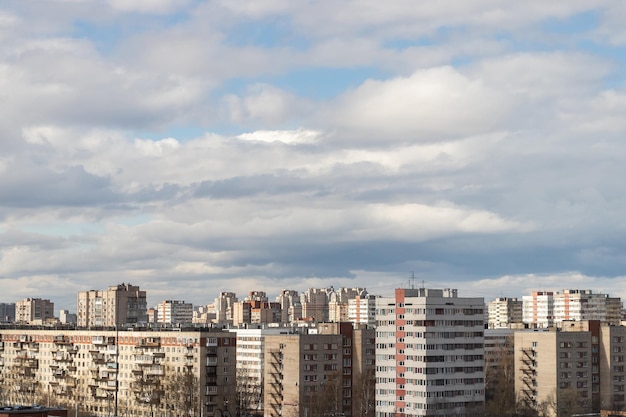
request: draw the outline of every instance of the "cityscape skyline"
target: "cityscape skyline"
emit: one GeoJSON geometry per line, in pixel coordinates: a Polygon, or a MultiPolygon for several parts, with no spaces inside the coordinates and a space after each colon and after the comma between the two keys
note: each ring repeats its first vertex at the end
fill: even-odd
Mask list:
{"type": "MultiPolygon", "coordinates": [[[[164,307],[164,303],[172,303],[187,307],[181,308],[197,311],[206,311],[206,307],[214,306],[214,310],[207,310],[214,313],[221,309],[230,308],[222,304],[225,299],[236,300],[236,303],[251,302],[264,299],[269,303],[263,308],[271,308],[269,304],[275,304],[278,309],[285,298],[295,294],[298,301],[302,303],[304,299],[314,305],[321,301],[309,299],[314,294],[325,294],[325,307],[328,314],[329,303],[340,301],[347,306],[347,301],[360,293],[362,301],[370,297],[375,299],[389,297],[389,294],[378,294],[370,292],[364,287],[333,287],[298,289],[283,289],[276,295],[255,288],[242,293],[223,291],[210,298],[207,302],[193,303],[183,299],[164,298],[156,302],[148,301],[150,292],[128,283],[121,283],[97,290],[82,290],[77,293],[77,299],[85,299],[90,292],[93,297],[99,297],[103,300],[107,297],[114,297],[115,291],[135,291],[145,301],[145,309],[157,312],[164,307]]],[[[494,308],[493,312],[486,310],[486,320],[497,322],[491,314],[501,315],[508,324],[513,314],[512,308],[517,311],[513,315],[520,317],[517,321],[522,322],[522,303],[527,304],[526,308],[537,314],[537,297],[544,299],[557,300],[557,304],[568,298],[567,305],[573,308],[574,303],[579,303],[583,298],[588,308],[597,308],[596,302],[604,305],[606,299],[612,306],[612,319],[602,318],[611,321],[613,325],[623,317],[625,310],[621,297],[614,296],[610,293],[588,288],[555,288],[532,289],[527,293],[519,296],[501,295],[491,298],[478,297],[485,299],[485,307],[494,308]],[[516,303],[517,307],[511,307],[510,302],[516,303]],[[591,303],[591,299],[598,300],[591,303]],[[573,302],[572,297],[578,300],[573,302]]],[[[0,306],[6,309],[12,305],[14,312],[16,304],[27,304],[34,302],[52,303],[54,318],[59,319],[60,313],[76,315],[80,309],[74,311],[63,305],[58,305],[54,299],[34,297],[27,297],[22,300],[4,301],[0,300],[0,306]]],[[[552,308],[552,300],[539,309],[544,320],[550,320],[550,327],[557,316],[559,320],[576,318],[562,316],[564,312],[556,313],[546,310],[552,308]]],[[[417,284],[412,279],[407,285],[394,289],[394,293],[400,290],[409,290],[434,288],[417,284]]],[[[313,319],[314,323],[321,320],[313,316],[305,314],[295,318],[313,319]]],[[[538,325],[532,319],[524,317],[523,322],[533,327],[538,325]]],[[[459,289],[441,288],[444,290],[457,292],[459,289]]],[[[331,318],[330,322],[341,321],[337,318],[331,318]]],[[[216,319],[213,323],[223,323],[223,320],[216,319]]],[[[276,321],[268,318],[268,323],[276,321]]],[[[597,319],[593,316],[584,319],[597,319]]],[[[112,303],[111,308],[117,309],[112,303]]],[[[152,320],[147,317],[148,323],[152,320]]],[[[545,323],[538,326],[544,327],[545,323]]]]}
{"type": "Polygon", "coordinates": [[[35,2],[8,0],[0,5],[0,268],[4,302],[31,297],[47,298],[70,310],[76,310],[76,292],[124,281],[148,290],[150,305],[169,298],[203,305],[221,291],[245,292],[257,288],[273,295],[285,288],[364,287],[374,294],[387,295],[408,283],[412,272],[428,287],[456,288],[472,297],[520,296],[531,289],[588,288],[626,299],[623,178],[626,174],[624,141],[626,101],[623,1],[592,1],[503,3],[451,0],[431,5],[404,1],[284,2],[270,0],[231,2],[192,0],[66,0],[35,2]]]}

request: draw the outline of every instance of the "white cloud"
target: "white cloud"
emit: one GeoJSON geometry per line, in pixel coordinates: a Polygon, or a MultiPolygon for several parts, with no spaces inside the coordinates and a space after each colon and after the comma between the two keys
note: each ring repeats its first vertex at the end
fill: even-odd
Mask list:
{"type": "Polygon", "coordinates": [[[187,6],[190,2],[189,0],[109,0],[111,7],[122,12],[133,12],[161,14],[165,14],[174,12],[187,6]]]}
{"type": "Polygon", "coordinates": [[[358,137],[375,138],[381,140],[421,141],[426,142],[448,137],[470,135],[495,129],[508,117],[511,105],[501,94],[479,79],[470,79],[449,66],[418,71],[409,77],[404,77],[383,81],[368,80],[355,90],[343,95],[327,113],[327,117],[336,126],[356,132],[358,137]]]}

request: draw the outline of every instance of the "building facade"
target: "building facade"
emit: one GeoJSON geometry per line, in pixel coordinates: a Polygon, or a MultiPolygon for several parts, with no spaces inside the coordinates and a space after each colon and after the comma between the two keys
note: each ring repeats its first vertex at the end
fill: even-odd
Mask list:
{"type": "Polygon", "coordinates": [[[16,303],[0,303],[0,322],[7,323],[11,323],[15,321],[16,315],[16,303]]]}
{"type": "Polygon", "coordinates": [[[484,300],[480,298],[459,298],[455,289],[396,289],[394,297],[376,298],[376,417],[432,416],[467,417],[482,414],[484,403],[484,300]]]}
{"type": "Polygon", "coordinates": [[[182,415],[187,416],[214,415],[227,409],[231,415],[236,415],[235,379],[236,375],[236,339],[234,334],[208,329],[193,331],[137,331],[41,330],[25,327],[21,329],[0,329],[0,387],[5,400],[11,404],[57,404],[96,416],[127,415],[142,416],[167,415],[171,416],[182,415]]]}
{"type": "Polygon", "coordinates": [[[622,304],[620,298],[610,297],[605,294],[595,294],[590,290],[565,289],[561,292],[535,291],[529,296],[523,296],[523,322],[532,328],[548,328],[555,325],[560,326],[562,322],[572,320],[580,321],[589,320],[597,320],[614,325],[620,325],[622,304]]]}
{"type": "Polygon", "coordinates": [[[44,324],[49,321],[55,319],[54,314],[54,303],[47,299],[33,298],[27,298],[23,300],[15,303],[15,322],[22,324],[44,324]]]}
{"type": "Polygon", "coordinates": [[[140,290],[138,286],[123,283],[116,286],[111,286],[108,290],[102,291],[98,290],[82,291],[78,293],[77,304],[77,326],[82,327],[119,326],[147,323],[147,303],[146,292],[140,290]]]}
{"type": "Polygon", "coordinates": [[[163,300],[157,307],[157,322],[163,324],[191,324],[193,317],[193,304],[178,300],[163,300]]]}
{"type": "Polygon", "coordinates": [[[376,322],[376,296],[364,293],[358,295],[354,298],[348,300],[348,321],[357,325],[375,326],[376,322]]]}
{"type": "Polygon", "coordinates": [[[561,329],[541,329],[515,332],[515,369],[519,374],[516,379],[516,390],[519,400],[529,408],[540,409],[548,407],[552,415],[598,413],[601,409],[622,410],[626,408],[626,327],[609,325],[598,320],[590,321],[572,321],[563,322],[561,329]]]}
{"type": "Polygon", "coordinates": [[[316,327],[308,329],[300,329],[302,333],[283,335],[269,335],[265,337],[264,377],[264,417],[303,417],[346,416],[373,417],[374,409],[374,394],[373,378],[375,363],[375,337],[373,329],[353,328],[352,323],[318,323],[316,327]]]}
{"type": "Polygon", "coordinates": [[[232,324],[233,320],[233,306],[238,300],[236,294],[233,292],[221,292],[219,296],[215,300],[214,305],[216,318],[215,319],[215,323],[224,324],[232,324]]]}
{"type": "Polygon", "coordinates": [[[523,315],[522,313],[523,301],[516,298],[500,297],[489,302],[487,306],[488,308],[488,327],[492,329],[503,328],[507,328],[513,325],[521,324],[523,321],[523,315]]]}

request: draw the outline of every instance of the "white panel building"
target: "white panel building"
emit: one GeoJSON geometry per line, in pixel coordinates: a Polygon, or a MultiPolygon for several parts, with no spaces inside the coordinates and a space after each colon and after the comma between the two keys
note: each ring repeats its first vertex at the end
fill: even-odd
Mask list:
{"type": "Polygon", "coordinates": [[[455,289],[396,289],[394,297],[376,298],[376,417],[444,415],[450,417],[468,417],[481,415],[484,405],[484,302],[483,298],[459,298],[455,289]]]}
{"type": "Polygon", "coordinates": [[[190,303],[185,303],[184,301],[174,300],[163,300],[157,307],[157,319],[158,323],[167,324],[191,324],[193,319],[193,305],[190,303]]]}

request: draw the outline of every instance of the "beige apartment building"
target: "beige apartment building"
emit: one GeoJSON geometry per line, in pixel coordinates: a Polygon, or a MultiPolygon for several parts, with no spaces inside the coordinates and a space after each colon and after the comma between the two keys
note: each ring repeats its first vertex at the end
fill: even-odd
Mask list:
{"type": "Polygon", "coordinates": [[[82,327],[119,326],[130,324],[147,323],[147,304],[146,291],[141,291],[138,286],[123,283],[116,286],[112,286],[104,291],[96,290],[84,291],[78,292],[77,303],[77,326],[82,327]]]}
{"type": "Polygon", "coordinates": [[[23,300],[15,303],[15,322],[21,324],[44,324],[50,320],[54,321],[54,304],[49,299],[31,298],[27,298],[23,300]]]}
{"type": "Polygon", "coordinates": [[[234,334],[212,329],[189,331],[41,330],[25,327],[21,329],[0,329],[0,395],[4,404],[43,404],[62,405],[75,411],[93,416],[131,415],[136,416],[177,416],[226,415],[226,409],[232,416],[236,415],[236,339],[234,334]]]}
{"type": "Polygon", "coordinates": [[[562,329],[549,329],[522,331],[515,332],[515,371],[520,373],[516,379],[516,391],[519,399],[531,408],[552,408],[552,414],[556,414],[557,410],[577,414],[593,412],[598,413],[601,409],[620,410],[626,408],[626,327],[609,325],[598,320],[592,321],[576,321],[562,322],[562,329]]]}
{"type": "Polygon", "coordinates": [[[487,303],[488,311],[488,325],[489,329],[507,328],[523,323],[523,316],[522,311],[523,301],[516,298],[504,297],[500,297],[487,303]]]}
{"type": "Polygon", "coordinates": [[[351,323],[318,323],[317,327],[310,329],[308,334],[270,335],[265,336],[264,379],[264,417],[319,417],[331,415],[358,416],[369,417],[374,415],[375,404],[374,400],[375,334],[373,329],[361,328],[354,328],[351,323]]]}

